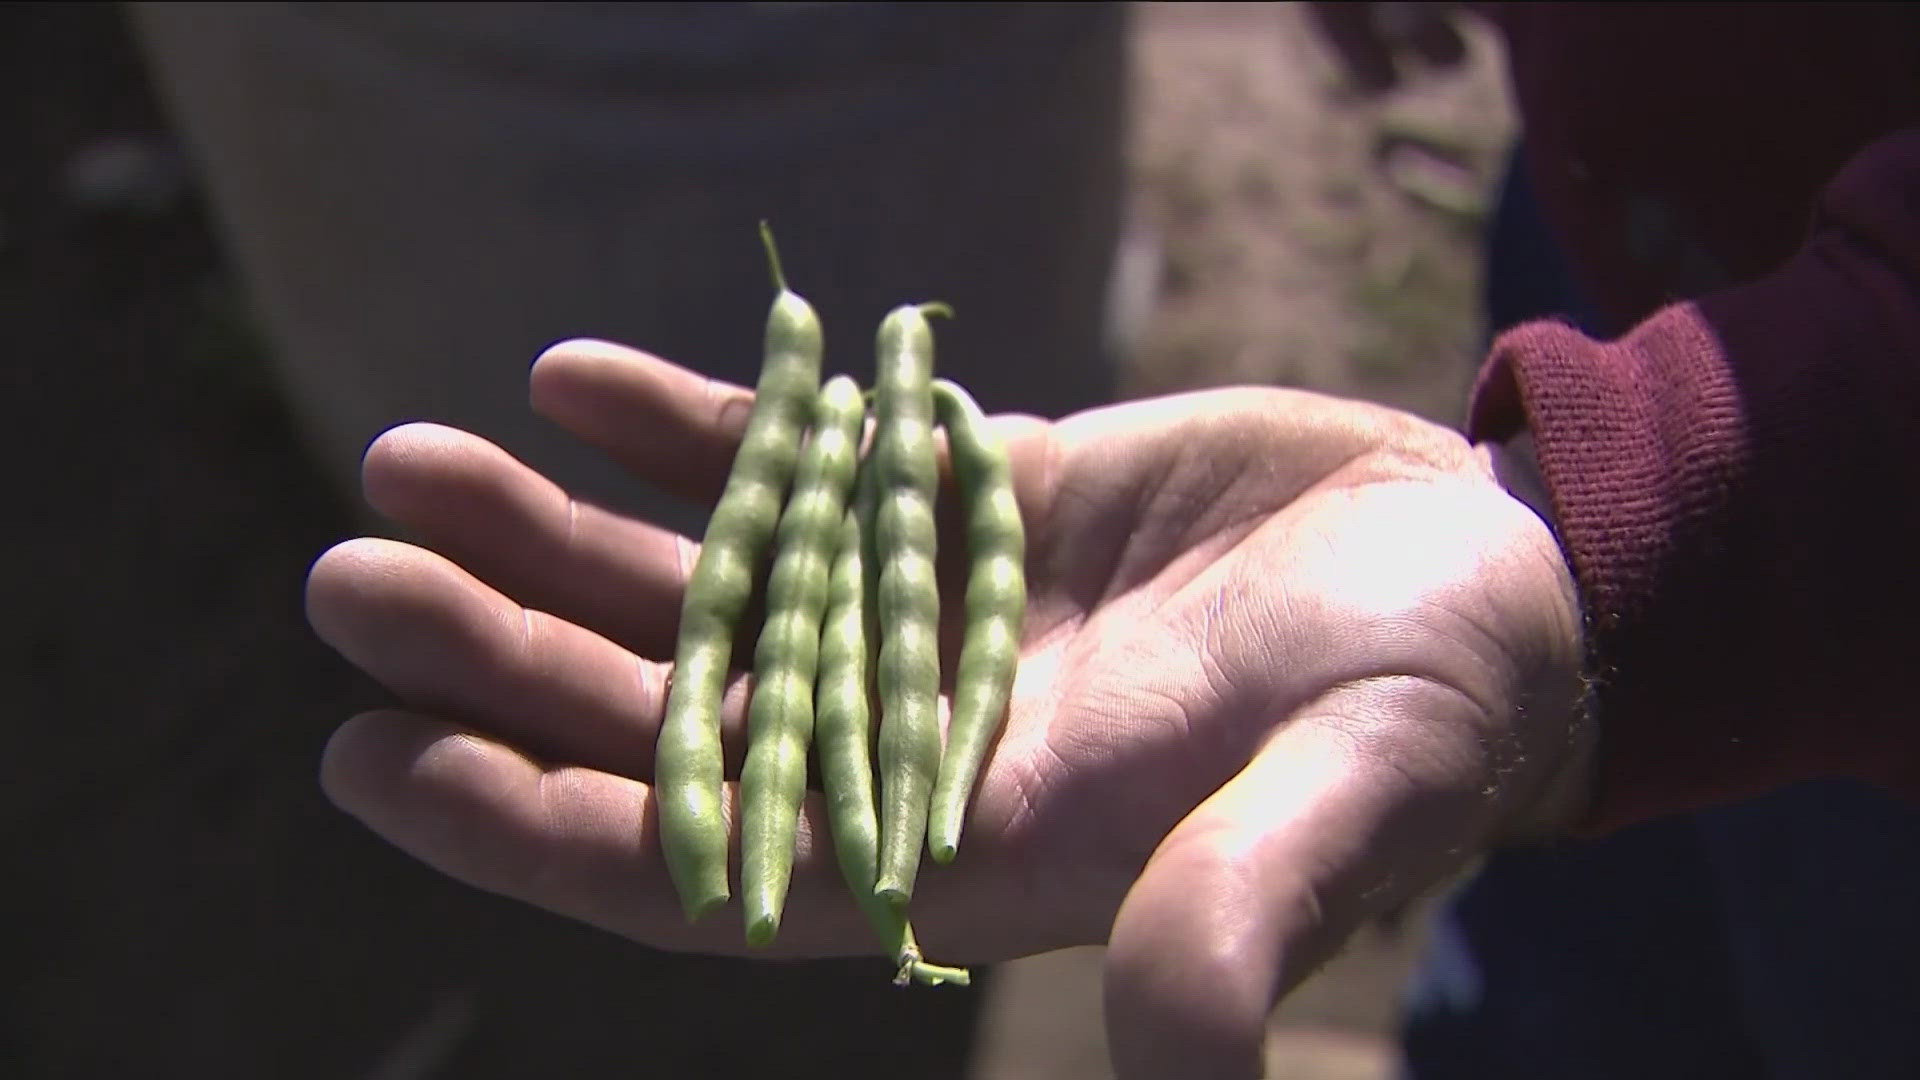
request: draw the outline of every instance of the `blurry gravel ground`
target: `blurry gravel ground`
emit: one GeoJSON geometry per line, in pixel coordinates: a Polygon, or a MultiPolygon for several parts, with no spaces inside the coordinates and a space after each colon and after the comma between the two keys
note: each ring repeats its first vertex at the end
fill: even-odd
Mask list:
{"type": "Polygon", "coordinates": [[[1138,394],[1233,382],[1281,383],[1374,398],[1444,419],[1458,414],[1477,353],[1481,221],[1514,129],[1498,42],[1481,24],[1462,20],[1470,48],[1464,65],[1444,72],[1410,68],[1400,88],[1374,98],[1353,92],[1298,5],[1143,4],[1136,34],[1134,208],[1142,248],[1157,252],[1157,274],[1142,268],[1137,277],[1157,283],[1157,301],[1138,330],[1129,388],[1138,394]]]}

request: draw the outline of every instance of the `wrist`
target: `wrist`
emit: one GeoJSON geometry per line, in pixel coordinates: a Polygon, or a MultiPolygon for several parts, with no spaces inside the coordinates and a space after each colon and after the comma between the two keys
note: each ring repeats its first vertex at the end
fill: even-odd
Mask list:
{"type": "Polygon", "coordinates": [[[1528,507],[1547,529],[1566,574],[1563,584],[1573,611],[1573,640],[1563,652],[1569,665],[1549,676],[1533,696],[1533,708],[1568,717],[1564,758],[1553,776],[1543,786],[1536,804],[1524,816],[1511,840],[1539,839],[1562,834],[1586,818],[1596,789],[1599,733],[1585,641],[1583,607],[1561,535],[1551,493],[1542,475],[1531,434],[1524,428],[1504,440],[1476,445],[1496,482],[1516,501],[1528,507]]]}

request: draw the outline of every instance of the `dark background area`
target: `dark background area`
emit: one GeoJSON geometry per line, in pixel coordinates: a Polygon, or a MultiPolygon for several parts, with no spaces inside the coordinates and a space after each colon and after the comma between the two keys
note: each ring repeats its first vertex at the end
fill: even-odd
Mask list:
{"type": "MultiPolygon", "coordinates": [[[[299,607],[305,569],[331,543],[360,531],[354,511],[302,457],[177,149],[172,145],[114,5],[0,3],[0,447],[15,494],[0,526],[7,739],[0,757],[0,828],[6,829],[0,1077],[469,1077],[575,1075],[960,1075],[977,997],[950,991],[898,994],[869,963],[802,965],[698,961],[664,956],[438,879],[328,806],[315,781],[320,750],[334,723],[381,697],[310,635],[299,607]]],[[[1464,66],[1412,71],[1388,94],[1354,93],[1302,5],[1140,4],[1131,34],[1131,223],[1124,261],[1125,394],[1159,393],[1232,382],[1273,382],[1365,396],[1452,419],[1478,356],[1479,228],[1466,216],[1491,193],[1512,131],[1498,41],[1474,23],[1464,66]],[[1411,132],[1474,165],[1469,175],[1402,173],[1379,151],[1411,132]]],[[[1100,1012],[1100,949],[1086,947],[997,967],[973,1055],[976,1080],[1109,1077],[1100,1012]]],[[[1417,942],[1411,935],[1367,933],[1274,1015],[1268,1071],[1305,1080],[1380,1080],[1388,1075],[1396,999],[1417,942]]]]}
{"type": "Polygon", "coordinates": [[[0,6],[0,303],[9,510],[4,528],[6,753],[0,756],[0,813],[9,868],[0,897],[7,999],[0,1011],[0,1073],[9,1076],[371,1077],[588,1075],[759,1076],[803,1062],[828,1074],[863,1075],[913,1061],[919,1075],[961,1075],[975,998],[970,992],[896,993],[881,962],[747,963],[667,956],[447,882],[386,846],[324,801],[315,774],[331,726],[381,696],[309,633],[300,608],[305,569],[326,546],[357,531],[353,515],[303,456],[259,359],[240,300],[114,5],[0,6]]]}

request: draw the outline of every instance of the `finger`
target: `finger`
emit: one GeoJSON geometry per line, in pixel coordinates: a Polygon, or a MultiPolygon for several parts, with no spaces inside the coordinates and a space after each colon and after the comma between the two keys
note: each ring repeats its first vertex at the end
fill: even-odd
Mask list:
{"type": "Polygon", "coordinates": [[[411,424],[385,432],[368,448],[363,465],[363,483],[368,503],[434,549],[522,605],[551,613],[602,635],[643,657],[666,658],[673,648],[682,591],[698,547],[680,535],[573,499],[563,489],[484,439],[450,428],[429,424],[411,424]]]}
{"type": "MultiPolygon", "coordinates": [[[[553,346],[537,360],[531,376],[533,407],[625,465],[640,478],[687,499],[711,504],[724,486],[736,446],[751,409],[752,391],[695,373],[623,346],[598,341],[572,341],[553,346]]],[[[1028,522],[1041,521],[1052,493],[1054,444],[1049,423],[1027,415],[1002,415],[991,419],[991,430],[1007,446],[1016,482],[1016,493],[1028,522]]],[[[949,541],[941,567],[947,581],[961,572],[964,547],[949,541]]],[[[944,518],[949,535],[958,535],[954,501],[949,491],[944,518]]],[[[657,640],[640,650],[647,655],[665,655],[657,640]]],[[[683,553],[688,571],[692,553],[683,553]]]]}
{"type": "Polygon", "coordinates": [[[1261,1075],[1265,1022],[1275,1003],[1333,955],[1368,917],[1459,870],[1490,834],[1495,802],[1483,794],[1486,772],[1478,739],[1456,735],[1484,729],[1467,699],[1421,679],[1399,677],[1355,683],[1326,697],[1282,730],[1249,766],[1193,811],[1163,841],[1122,904],[1111,935],[1104,982],[1108,1037],[1118,1077],[1254,1078],[1261,1075]]]}
{"type": "MultiPolygon", "coordinates": [[[[626,776],[650,776],[668,667],[637,657],[600,635],[543,612],[521,606],[433,552],[388,540],[360,539],[341,544],[324,554],[310,572],[307,595],[308,618],[322,639],[414,708],[459,720],[509,741],[544,759],[583,765],[626,776]]],[[[736,678],[722,705],[722,736],[728,768],[738,771],[746,683],[736,678]]]]}
{"type": "MultiPolygon", "coordinates": [[[[579,340],[554,345],[537,360],[530,375],[533,408],[607,454],[640,477],[673,494],[704,505],[715,500],[725,484],[737,444],[745,429],[754,396],[750,389],[700,375],[634,349],[601,341],[579,340]]],[[[991,429],[1008,446],[1022,508],[1038,507],[1051,488],[1050,423],[1024,414],[1001,414],[990,419],[991,429]]]]}
{"type": "MultiPolygon", "coordinates": [[[[747,952],[737,900],[723,912],[688,925],[673,891],[660,853],[656,802],[646,784],[593,769],[543,764],[480,732],[416,714],[388,711],[357,716],[334,733],[322,761],[322,785],[337,805],[410,855],[469,885],[521,900],[662,949],[738,954],[747,952]]],[[[855,907],[827,846],[823,799],[815,792],[802,805],[791,889],[781,930],[771,948],[753,950],[756,955],[807,956],[878,954],[875,938],[855,907]]],[[[728,783],[723,807],[731,828],[738,787],[728,783]]]]}
{"type": "Polygon", "coordinates": [[[722,490],[738,443],[744,432],[754,397],[751,390],[702,375],[641,352],[607,342],[579,340],[554,345],[536,360],[529,377],[532,407],[661,490],[701,506],[710,505],[722,490]]]}

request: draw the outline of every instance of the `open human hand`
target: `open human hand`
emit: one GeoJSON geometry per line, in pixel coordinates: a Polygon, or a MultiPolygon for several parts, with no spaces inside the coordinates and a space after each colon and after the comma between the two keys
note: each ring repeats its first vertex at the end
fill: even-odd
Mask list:
{"type": "MultiPolygon", "coordinates": [[[[1223,389],[1109,407],[1056,422],[1001,416],[1028,531],[1029,613],[1008,723],[983,770],[957,860],[924,867],[911,914],[929,957],[977,963],[1081,944],[1105,943],[1109,1042],[1121,1077],[1257,1077],[1266,1013],[1370,916],[1450,876],[1491,845],[1554,830],[1581,811],[1593,736],[1579,708],[1580,626],[1573,583],[1549,529],[1496,481],[1493,452],[1410,415],[1363,403],[1280,389],[1223,389]]],[[[649,785],[682,588],[697,542],[581,502],[478,437],[422,423],[387,432],[366,454],[366,496],[421,543],[353,539],[323,554],[309,576],[308,614],[318,634],[405,704],[348,720],[328,744],[321,775],[331,799],[399,847],[451,876],[664,949],[745,953],[737,910],[688,925],[663,867],[649,785]]],[[[619,346],[577,341],[551,349],[532,370],[534,406],[659,488],[710,501],[721,488],[752,394],[619,346]]],[[[765,956],[849,955],[879,950],[837,870],[818,791],[806,799],[784,928],[765,956]]],[[[744,751],[745,677],[724,709],[730,800],[744,751]]],[[[942,558],[949,658],[958,640],[960,551],[952,533],[942,558]]]]}

